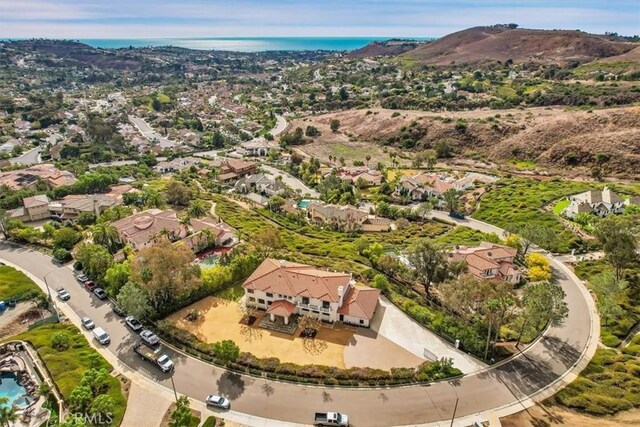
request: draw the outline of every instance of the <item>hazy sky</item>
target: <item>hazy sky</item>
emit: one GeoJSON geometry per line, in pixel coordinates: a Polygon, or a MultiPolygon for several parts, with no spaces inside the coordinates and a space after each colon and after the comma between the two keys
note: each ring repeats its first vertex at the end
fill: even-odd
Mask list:
{"type": "Polygon", "coordinates": [[[82,38],[199,37],[233,36],[414,36],[419,37],[440,36],[472,26],[512,22],[528,28],[562,29],[579,29],[590,32],[601,33],[608,31],[629,35],[640,33],[640,0],[509,0],[224,0],[0,0],[0,38],[21,37],[82,38]]]}

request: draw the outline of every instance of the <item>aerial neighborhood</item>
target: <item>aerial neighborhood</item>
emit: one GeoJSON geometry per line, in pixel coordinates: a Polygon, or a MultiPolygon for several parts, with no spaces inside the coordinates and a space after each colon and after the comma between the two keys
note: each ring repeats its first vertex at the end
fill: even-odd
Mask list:
{"type": "MultiPolygon", "coordinates": [[[[99,39],[0,38],[0,426],[153,426],[185,427],[310,425],[341,426],[445,425],[468,426],[611,425],[636,418],[640,402],[640,201],[638,36],[568,30],[530,30],[508,23],[467,29],[436,39],[283,38],[99,39]]],[[[214,7],[188,0],[155,4],[147,13],[174,13],[177,27],[187,11],[207,23],[214,7]]],[[[338,2],[330,14],[351,19],[382,7],[369,2],[357,13],[338,2]]],[[[33,6],[1,5],[0,28],[20,14],[33,6]]],[[[271,22],[283,10],[267,2],[250,15],[271,22]]],[[[70,14],[69,28],[100,9],[70,14]]],[[[319,20],[327,13],[310,4],[308,10],[319,20]]],[[[48,16],[55,8],[45,0],[42,13],[48,16]]],[[[275,19],[284,32],[293,24],[275,19]]],[[[223,23],[227,10],[216,11],[223,23]]]]}

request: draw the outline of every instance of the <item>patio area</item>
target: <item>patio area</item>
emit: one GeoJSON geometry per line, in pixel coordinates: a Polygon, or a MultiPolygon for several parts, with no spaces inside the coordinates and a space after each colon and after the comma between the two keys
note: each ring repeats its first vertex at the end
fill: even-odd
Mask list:
{"type": "MultiPolygon", "coordinates": [[[[251,325],[242,324],[243,313],[239,308],[238,303],[214,297],[208,297],[175,313],[167,318],[182,328],[192,333],[204,342],[212,343],[228,339],[233,340],[242,351],[249,352],[260,358],[276,357],[283,361],[302,365],[315,364],[339,367],[370,367],[384,369],[395,367],[417,366],[422,360],[404,349],[373,331],[344,325],[340,323],[332,324],[323,324],[314,339],[304,339],[300,337],[300,328],[293,334],[260,328],[261,322],[270,322],[269,314],[260,311],[251,325]],[[194,323],[186,320],[187,314],[193,309],[201,311],[201,315],[194,323]]],[[[285,327],[282,317],[275,317],[285,327]]]]}

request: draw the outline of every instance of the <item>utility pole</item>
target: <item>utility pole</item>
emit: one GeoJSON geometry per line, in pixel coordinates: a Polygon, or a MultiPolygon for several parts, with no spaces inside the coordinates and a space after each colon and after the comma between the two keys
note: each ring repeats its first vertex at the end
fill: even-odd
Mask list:
{"type": "Polygon", "coordinates": [[[174,380],[173,377],[173,373],[170,377],[174,394],[176,403],[178,401],[178,397],[175,386],[174,380]]]}
{"type": "Polygon", "coordinates": [[[452,417],[450,425],[450,427],[453,427],[453,425],[455,417],[457,410],[458,403],[460,398],[456,397],[456,400],[452,417]]]}
{"type": "Polygon", "coordinates": [[[49,299],[49,302],[54,311],[56,316],[59,320],[60,317],[58,311],[51,294],[51,290],[49,285],[48,283],[47,276],[52,273],[54,272],[52,271],[51,271],[44,276],[45,285],[46,287],[49,299]]]}

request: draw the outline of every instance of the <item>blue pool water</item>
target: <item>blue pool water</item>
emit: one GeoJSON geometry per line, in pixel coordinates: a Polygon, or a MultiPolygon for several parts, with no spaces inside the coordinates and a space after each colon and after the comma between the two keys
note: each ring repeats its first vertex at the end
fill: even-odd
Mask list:
{"type": "Polygon", "coordinates": [[[201,268],[205,269],[210,268],[218,264],[220,258],[216,255],[212,255],[199,261],[201,268]]]}
{"type": "Polygon", "coordinates": [[[298,206],[301,208],[307,208],[310,203],[311,202],[307,200],[303,200],[299,202],[298,206]]]}
{"type": "Polygon", "coordinates": [[[8,398],[8,406],[15,404],[21,407],[27,406],[27,401],[25,397],[25,388],[19,385],[16,376],[10,373],[4,373],[0,375],[0,397],[4,397],[8,398]]]}

